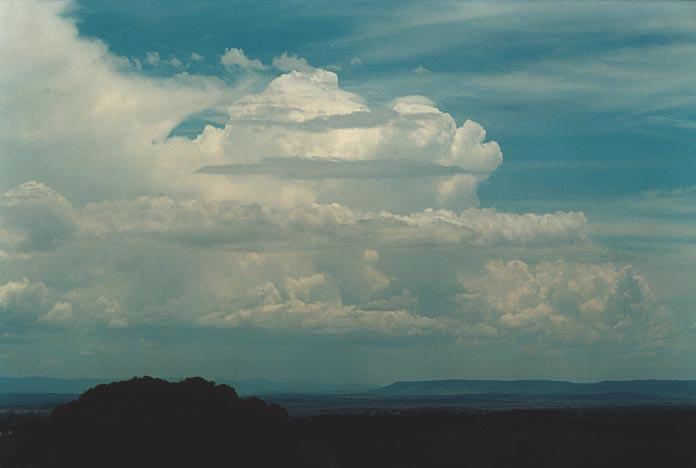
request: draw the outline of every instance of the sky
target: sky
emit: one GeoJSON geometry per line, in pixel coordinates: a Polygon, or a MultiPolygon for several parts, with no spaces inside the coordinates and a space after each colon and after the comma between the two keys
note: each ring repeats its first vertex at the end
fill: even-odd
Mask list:
{"type": "Polygon", "coordinates": [[[387,383],[397,380],[453,378],[547,378],[577,380],[696,377],[696,4],[650,2],[500,2],[339,1],[328,4],[310,1],[7,1],[0,3],[0,375],[72,377],[187,376],[334,383],[387,383]]]}

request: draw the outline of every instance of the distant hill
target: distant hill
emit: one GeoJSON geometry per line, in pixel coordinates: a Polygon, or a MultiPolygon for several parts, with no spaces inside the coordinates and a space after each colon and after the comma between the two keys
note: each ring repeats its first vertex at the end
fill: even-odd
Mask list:
{"type": "Polygon", "coordinates": [[[696,380],[638,380],[616,381],[602,381],[594,383],[578,383],[566,381],[542,380],[464,380],[405,381],[398,382],[376,389],[374,393],[386,396],[438,395],[573,395],[616,394],[631,394],[664,397],[696,398],[696,380]]]}
{"type": "Polygon", "coordinates": [[[260,395],[283,394],[343,394],[366,393],[379,388],[373,385],[357,384],[325,384],[305,382],[281,382],[262,379],[236,380],[231,380],[217,379],[217,381],[234,387],[240,395],[260,395]]]}
{"type": "Polygon", "coordinates": [[[76,399],[77,394],[70,393],[66,394],[60,393],[0,393],[0,412],[7,411],[13,411],[18,409],[45,410],[52,408],[60,404],[76,399]]]}
{"type": "MultiPolygon", "coordinates": [[[[681,399],[696,399],[696,380],[645,380],[603,381],[591,383],[580,383],[556,380],[485,380],[463,379],[423,381],[399,381],[383,387],[357,384],[326,384],[272,381],[263,379],[233,380],[215,379],[219,382],[233,387],[241,396],[293,394],[318,395],[343,395],[414,396],[477,395],[587,395],[610,394],[643,395],[658,397],[677,397],[681,399]]],[[[112,382],[116,379],[65,379],[41,377],[16,378],[12,377],[0,377],[0,394],[79,394],[99,384],[112,382]]],[[[178,379],[167,379],[174,382],[178,379]]]]}
{"type": "Polygon", "coordinates": [[[29,393],[80,394],[89,389],[99,384],[112,382],[116,379],[91,379],[87,378],[75,379],[66,379],[42,377],[0,377],[0,393],[11,393],[15,394],[22,393],[29,393]]]}

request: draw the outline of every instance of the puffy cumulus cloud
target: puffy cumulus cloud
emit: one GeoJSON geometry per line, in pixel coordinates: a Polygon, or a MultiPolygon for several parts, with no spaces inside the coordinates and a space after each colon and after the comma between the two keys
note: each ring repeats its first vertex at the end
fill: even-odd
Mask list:
{"type": "Polygon", "coordinates": [[[319,69],[308,72],[292,71],[273,80],[264,91],[258,94],[250,95],[235,102],[229,109],[230,116],[234,120],[295,122],[304,122],[315,118],[349,114],[357,112],[364,112],[369,109],[358,95],[340,89],[338,85],[338,78],[335,73],[319,69]]]}
{"type": "MultiPolygon", "coordinates": [[[[656,301],[643,277],[629,267],[591,263],[499,261],[489,262],[480,278],[463,275],[462,284],[446,285],[440,298],[429,297],[419,278],[410,284],[402,266],[410,262],[399,249],[444,248],[457,252],[470,246],[478,250],[498,245],[526,245],[529,256],[552,243],[585,243],[587,220],[579,213],[532,214],[516,215],[472,208],[464,211],[431,210],[403,215],[386,212],[361,212],[337,204],[287,208],[164,197],[148,197],[71,207],[58,193],[36,182],[11,190],[6,198],[13,201],[29,199],[40,204],[57,203],[75,224],[77,231],[47,252],[52,258],[47,266],[45,257],[34,257],[8,264],[4,276],[21,275],[22,271],[39,272],[55,285],[43,281],[11,280],[2,286],[2,315],[6,324],[79,328],[126,327],[167,329],[171,327],[250,328],[318,334],[363,333],[393,336],[435,335],[452,339],[507,339],[524,343],[531,335],[540,344],[651,339],[658,342],[667,333],[666,314],[656,301]],[[58,277],[80,277],[75,283],[57,281],[52,269],[60,270],[58,277]],[[448,301],[455,304],[454,308],[443,307],[448,301]]],[[[421,257],[419,269],[427,277],[431,272],[462,271],[456,257],[421,257]]],[[[475,271],[477,259],[465,269],[475,271]]]]}
{"type": "MultiPolygon", "coordinates": [[[[166,329],[174,327],[231,328],[247,327],[312,334],[367,332],[371,334],[405,335],[433,333],[436,321],[418,316],[402,307],[408,302],[384,294],[384,288],[389,280],[375,268],[356,255],[349,274],[339,271],[335,276],[327,269],[320,271],[310,255],[284,252],[246,253],[227,251],[199,255],[183,250],[182,255],[196,258],[173,276],[169,273],[165,274],[175,285],[162,295],[154,292],[151,283],[146,296],[134,299],[133,288],[141,287],[141,281],[151,282],[147,274],[131,278],[132,286],[111,302],[101,298],[93,299],[101,288],[65,292],[64,296],[80,302],[81,319],[95,326],[111,326],[166,329]],[[377,284],[362,290],[366,299],[379,298],[374,309],[346,300],[343,281],[351,275],[356,278],[361,270],[371,272],[377,284]]],[[[156,256],[154,263],[165,261],[160,255],[150,253],[156,256]]],[[[80,327],[78,319],[71,321],[72,326],[80,327]]]]}
{"type": "Polygon", "coordinates": [[[184,66],[183,65],[182,61],[175,57],[171,57],[163,62],[166,63],[166,64],[175,68],[181,68],[184,66]]]}
{"type": "Polygon", "coordinates": [[[336,73],[318,69],[311,72],[291,72],[272,81],[264,91],[239,100],[229,110],[231,118],[229,128],[217,130],[228,140],[235,143],[235,157],[242,157],[253,133],[256,153],[247,155],[249,159],[271,156],[305,156],[347,159],[402,159],[456,165],[466,170],[486,174],[492,172],[502,161],[502,152],[496,142],[485,142],[486,132],[478,123],[467,120],[460,128],[449,114],[440,111],[433,102],[422,96],[399,97],[388,109],[371,110],[358,95],[339,89],[336,73]]]}
{"type": "Polygon", "coordinates": [[[658,304],[645,279],[630,266],[619,267],[611,263],[601,264],[557,262],[541,262],[531,265],[519,260],[488,262],[482,277],[461,281],[467,292],[459,296],[464,313],[475,317],[474,322],[482,323],[500,335],[529,334],[553,341],[576,342],[582,343],[611,340],[615,342],[636,342],[642,345],[652,345],[658,343],[670,333],[667,311],[658,304]]]}
{"type": "Polygon", "coordinates": [[[471,120],[466,120],[462,126],[457,128],[455,131],[449,154],[449,159],[446,159],[442,162],[448,162],[473,170],[477,169],[483,172],[493,172],[502,162],[502,153],[499,146],[495,141],[485,142],[486,136],[486,131],[481,125],[471,120]]]}
{"type": "Polygon", "coordinates": [[[394,336],[433,335],[462,340],[500,340],[523,344],[532,340],[536,345],[553,347],[566,344],[610,343],[614,345],[653,347],[663,345],[672,334],[668,313],[657,302],[644,278],[628,266],[620,267],[610,264],[543,262],[533,265],[518,260],[489,262],[483,275],[477,278],[464,280],[456,294],[460,305],[453,311],[426,310],[430,305],[407,289],[396,292],[388,287],[392,279],[378,269],[374,253],[353,256],[353,271],[346,274],[345,267],[317,270],[318,263],[309,256],[283,253],[253,254],[221,251],[213,261],[195,265],[175,292],[163,299],[151,298],[139,304],[126,296],[109,299],[99,295],[100,286],[92,290],[82,288],[64,292],[49,289],[43,282],[32,283],[25,279],[0,285],[0,317],[6,326],[119,327],[152,327],[255,328],[316,334],[362,333],[394,336]],[[349,288],[362,271],[364,281],[374,282],[372,289],[356,285],[363,295],[351,295],[349,288]]]}
{"type": "Polygon", "coordinates": [[[328,282],[326,276],[322,273],[298,278],[289,277],[285,279],[282,289],[268,282],[253,289],[252,296],[246,305],[236,310],[215,312],[201,317],[201,324],[207,326],[238,327],[242,326],[275,329],[279,328],[324,334],[333,334],[353,332],[363,332],[402,336],[437,332],[444,330],[441,320],[416,315],[402,309],[367,310],[355,305],[347,305],[343,303],[335,284],[328,282]]]}
{"type": "Polygon", "coordinates": [[[41,323],[54,324],[62,324],[70,320],[73,316],[73,311],[72,304],[65,302],[56,302],[47,313],[41,316],[38,321],[41,323]]]}
{"type": "Polygon", "coordinates": [[[152,65],[157,65],[160,61],[160,54],[157,52],[150,51],[152,52],[147,52],[145,60],[147,64],[152,65]]]}
{"type": "MultiPolygon", "coordinates": [[[[284,208],[235,202],[153,197],[89,204],[78,209],[46,185],[31,181],[5,193],[2,206],[22,210],[22,225],[11,219],[7,227],[18,231],[16,239],[33,239],[32,245],[48,248],[61,277],[83,277],[76,284],[50,291],[41,283],[32,289],[44,302],[33,322],[47,324],[109,326],[185,324],[253,324],[267,328],[286,311],[297,328],[304,323],[316,323],[308,329],[322,333],[328,330],[366,330],[373,324],[375,331],[393,334],[429,333],[443,329],[443,318],[423,317],[415,313],[419,298],[398,285],[400,270],[382,272],[378,248],[461,247],[468,245],[519,245],[585,242],[587,220],[579,213],[511,215],[490,210],[470,209],[460,213],[432,209],[406,215],[384,212],[364,212],[336,204],[284,208]],[[186,266],[171,261],[172,249],[163,247],[173,242],[190,251],[186,266]],[[144,241],[154,269],[142,265],[137,255],[144,241]],[[70,222],[70,235],[60,235],[61,242],[55,244],[57,227],[70,222]],[[222,271],[210,266],[210,255],[226,258],[222,271]],[[112,259],[108,251],[133,251],[132,255],[112,259]],[[93,253],[83,247],[96,242],[101,246],[93,253]],[[157,265],[168,265],[172,272],[163,273],[157,265]],[[326,249],[342,249],[328,255],[326,249]],[[396,289],[389,289],[394,279],[397,283],[396,289]],[[255,310],[259,315],[258,322],[252,316],[255,310]],[[251,299],[247,291],[257,291],[251,299]],[[218,249],[233,249],[227,254],[218,249]],[[31,230],[17,230],[27,225],[31,230]],[[266,298],[258,304],[257,296],[266,298]]],[[[53,277],[43,265],[45,256],[24,260],[47,277],[53,277]]],[[[24,248],[26,241],[14,246],[24,248]]]]}
{"type": "Polygon", "coordinates": [[[252,328],[313,334],[365,333],[394,336],[433,335],[463,340],[504,340],[522,345],[531,341],[538,346],[556,347],[560,345],[598,343],[648,347],[661,346],[671,333],[666,311],[657,304],[645,280],[630,267],[618,267],[611,264],[539,263],[533,266],[520,261],[495,261],[488,264],[484,275],[476,280],[463,282],[459,295],[460,308],[452,313],[438,311],[418,312],[419,298],[407,290],[396,293],[386,291],[390,279],[371,265],[375,258],[367,258],[361,267],[372,268],[385,281],[365,297],[346,300],[345,284],[350,282],[338,272],[318,271],[314,262],[280,253],[260,254],[221,253],[229,270],[221,276],[210,275],[210,269],[194,271],[195,281],[187,283],[182,292],[161,303],[153,303],[129,314],[129,323],[138,326],[190,326],[208,328],[252,328]],[[303,270],[305,275],[292,275],[303,270]]]}
{"type": "Polygon", "coordinates": [[[274,58],[272,62],[273,66],[278,70],[285,73],[293,71],[306,72],[312,72],[316,69],[308,63],[307,60],[296,55],[288,55],[287,51],[281,55],[274,58]]]}
{"type": "Polygon", "coordinates": [[[238,67],[244,69],[259,71],[265,71],[268,67],[263,64],[259,59],[249,59],[241,48],[226,48],[220,59],[220,63],[226,67],[231,68],[238,67]]]}
{"type": "Polygon", "coordinates": [[[25,278],[15,281],[11,281],[0,285],[0,323],[5,327],[28,329],[32,327],[69,327],[74,328],[97,327],[120,328],[128,325],[128,319],[116,300],[103,297],[90,298],[79,290],[61,291],[49,287],[42,281],[32,282],[25,278]]]}
{"type": "Polygon", "coordinates": [[[0,195],[0,248],[6,250],[23,251],[42,250],[49,249],[63,243],[73,237],[78,232],[78,225],[74,217],[74,210],[68,201],[61,195],[49,187],[39,182],[29,181],[0,195]]]}
{"type": "MultiPolygon", "coordinates": [[[[35,229],[17,238],[56,239],[54,224],[71,223],[71,236],[61,236],[61,243],[38,243],[53,247],[51,263],[61,270],[60,276],[72,277],[77,269],[83,279],[62,289],[49,289],[43,283],[9,282],[6,297],[28,297],[22,301],[6,299],[8,316],[15,320],[19,311],[33,311],[25,320],[36,325],[80,327],[177,326],[288,328],[315,333],[371,332],[392,335],[481,333],[490,323],[471,324],[428,309],[430,305],[399,284],[401,272],[398,268],[387,273],[381,269],[379,248],[462,247],[469,245],[546,245],[550,242],[575,243],[586,241],[587,219],[579,213],[513,215],[489,209],[469,209],[460,213],[431,209],[406,215],[385,212],[364,212],[336,204],[284,208],[227,201],[150,197],[95,203],[77,209],[46,185],[31,181],[5,193],[2,206],[23,210],[23,225],[35,229]],[[172,258],[172,249],[163,246],[174,242],[189,252],[182,258],[172,258]],[[137,259],[146,244],[150,268],[137,259]],[[113,260],[108,252],[130,250],[132,255],[121,254],[113,260]],[[97,241],[96,254],[84,250],[84,246],[97,241]],[[44,225],[35,223],[49,218],[54,220],[44,225]],[[418,313],[419,307],[429,313],[418,313]]],[[[46,258],[31,258],[25,261],[51,277],[42,265],[46,258]]],[[[21,226],[12,220],[7,226],[16,229],[21,226]]]]}
{"type": "MultiPolygon", "coordinates": [[[[397,160],[446,166],[470,173],[436,177],[411,184],[396,183],[380,185],[350,180],[355,167],[345,168],[346,178],[341,178],[339,169],[332,171],[332,180],[323,182],[315,179],[314,183],[282,181],[286,185],[307,187],[317,200],[330,201],[367,208],[366,193],[373,202],[382,203],[381,208],[405,212],[409,205],[418,209],[433,206],[461,209],[478,205],[477,188],[502,162],[502,151],[495,141],[485,141],[486,131],[478,124],[469,120],[459,127],[452,116],[439,110],[433,102],[421,95],[398,98],[390,106],[371,109],[359,95],[340,89],[336,73],[319,69],[304,72],[292,71],[273,80],[264,91],[238,100],[229,108],[230,122],[222,129],[207,127],[195,142],[220,164],[247,163],[273,157],[272,163],[282,167],[281,157],[297,157],[343,161],[397,160]]],[[[271,175],[278,171],[266,171],[271,175]]]]}
{"type": "Polygon", "coordinates": [[[45,314],[47,314],[56,306],[47,287],[41,282],[35,283],[31,283],[26,278],[0,285],[0,319],[5,326],[15,326],[24,325],[35,321],[45,314]]]}

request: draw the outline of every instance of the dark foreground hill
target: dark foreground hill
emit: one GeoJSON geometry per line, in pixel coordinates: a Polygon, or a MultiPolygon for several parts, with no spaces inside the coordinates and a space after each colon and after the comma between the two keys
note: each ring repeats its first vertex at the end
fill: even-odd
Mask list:
{"type": "Polygon", "coordinates": [[[285,410],[277,405],[269,405],[256,398],[241,399],[231,387],[196,378],[187,379],[177,383],[145,377],[98,386],[86,392],[76,401],[56,407],[49,418],[19,428],[16,435],[19,447],[2,465],[9,468],[80,467],[196,467],[219,466],[266,467],[298,464],[297,443],[290,428],[290,420],[285,410]]]}
{"type": "Polygon", "coordinates": [[[355,408],[352,414],[328,414],[290,418],[283,408],[253,398],[241,399],[231,387],[196,378],[174,383],[152,378],[141,378],[99,386],[83,394],[78,400],[56,407],[50,416],[34,413],[0,414],[0,468],[74,468],[93,467],[118,468],[237,467],[407,468],[470,467],[484,468],[507,467],[563,468],[587,467],[696,467],[696,408],[688,406],[616,407],[531,410],[519,409],[507,411],[410,409],[370,410],[355,408]]]}

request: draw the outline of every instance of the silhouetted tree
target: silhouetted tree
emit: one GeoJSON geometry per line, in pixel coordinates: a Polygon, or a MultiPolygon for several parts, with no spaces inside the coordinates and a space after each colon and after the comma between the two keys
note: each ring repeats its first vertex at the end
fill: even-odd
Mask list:
{"type": "Polygon", "coordinates": [[[56,407],[47,422],[34,430],[29,443],[5,463],[11,467],[193,467],[239,467],[300,466],[296,439],[289,427],[290,421],[286,411],[277,405],[269,405],[257,398],[241,399],[233,388],[198,378],[189,378],[177,383],[149,377],[143,377],[105,385],[99,385],[82,394],[78,400],[56,407]]]}

